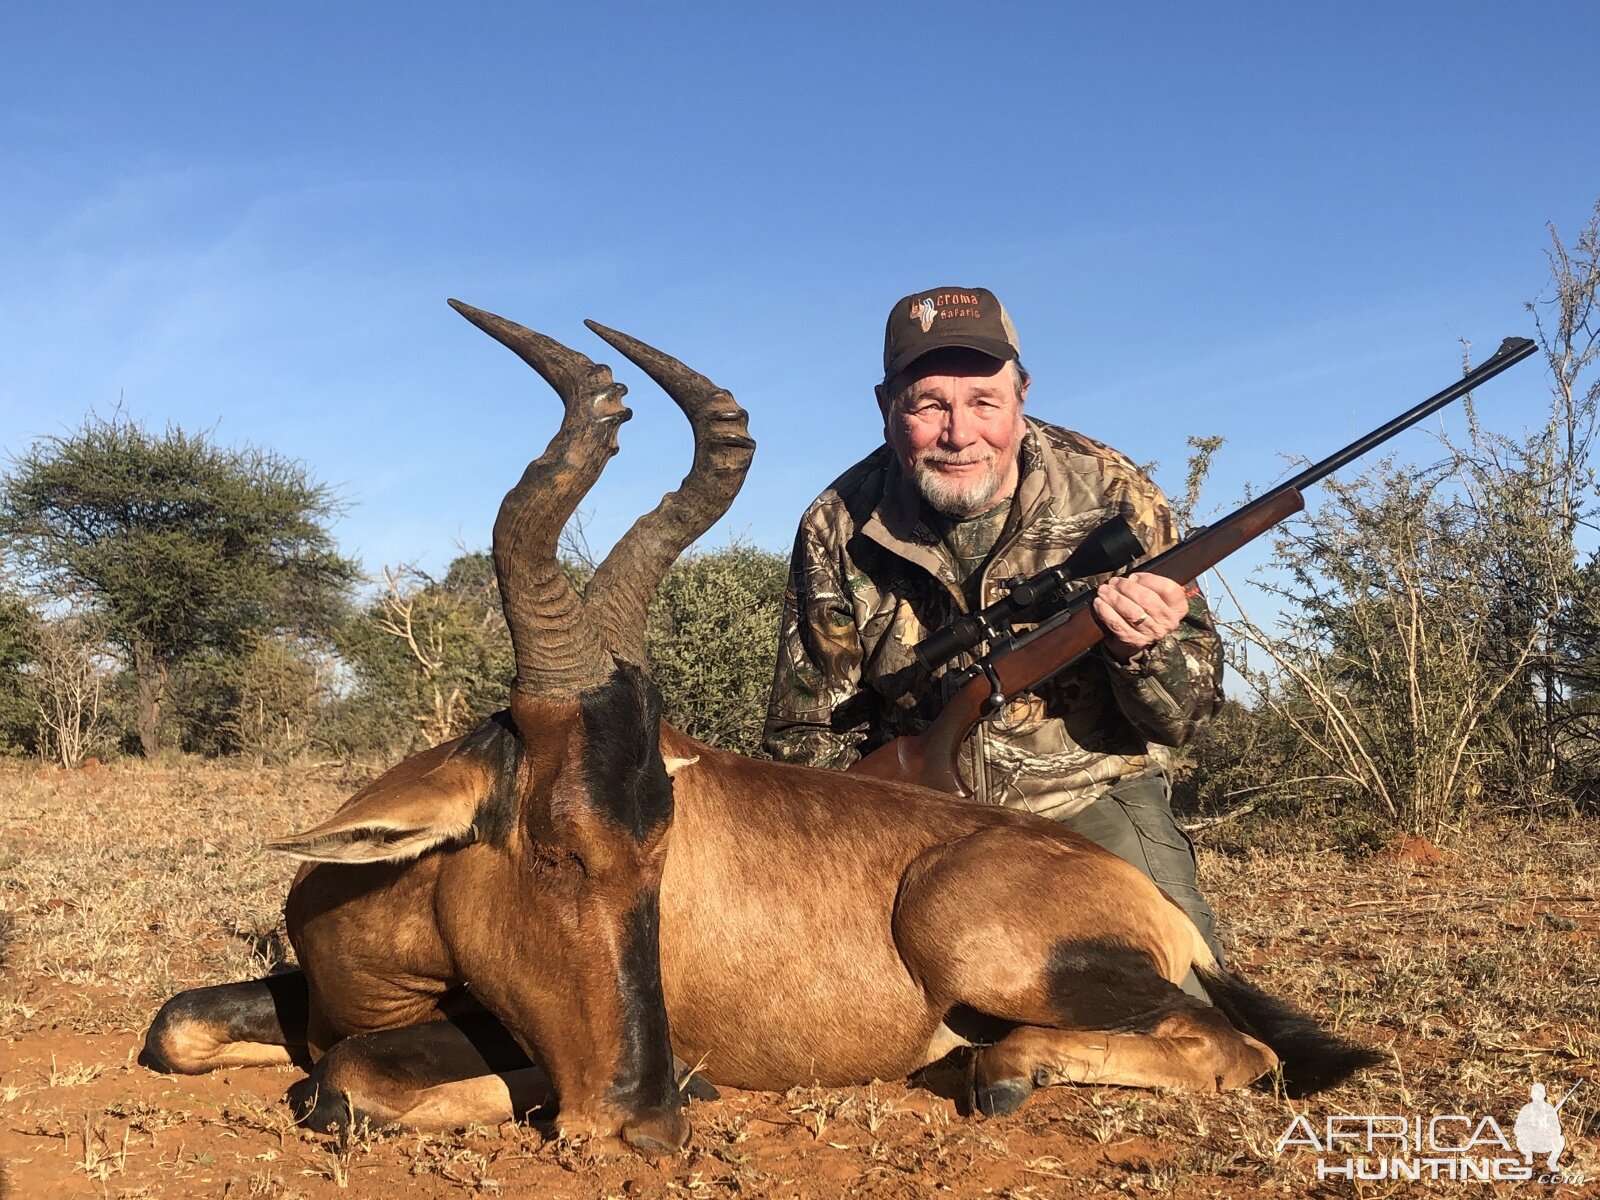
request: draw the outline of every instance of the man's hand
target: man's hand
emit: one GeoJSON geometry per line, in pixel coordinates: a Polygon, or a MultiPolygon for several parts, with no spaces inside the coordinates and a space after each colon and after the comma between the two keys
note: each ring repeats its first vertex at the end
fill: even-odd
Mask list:
{"type": "Polygon", "coordinates": [[[1093,605],[1094,615],[1106,632],[1105,648],[1118,661],[1126,661],[1175,630],[1188,612],[1188,599],[1183,585],[1162,576],[1146,573],[1136,573],[1126,576],[1113,578],[1097,589],[1093,605]]]}

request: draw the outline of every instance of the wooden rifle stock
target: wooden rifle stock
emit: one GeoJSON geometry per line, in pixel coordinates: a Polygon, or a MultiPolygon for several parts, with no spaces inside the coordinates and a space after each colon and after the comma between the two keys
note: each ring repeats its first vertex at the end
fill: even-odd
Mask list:
{"type": "MultiPolygon", "coordinates": [[[[965,797],[971,792],[959,775],[959,749],[970,729],[988,714],[993,687],[989,678],[980,672],[959,689],[924,733],[896,738],[852,765],[851,771],[879,778],[912,782],[965,797]]],[[[1161,575],[1186,585],[1255,538],[1305,507],[1301,491],[1289,486],[1275,492],[1229,518],[1196,533],[1136,570],[1161,575]]],[[[1003,694],[1010,697],[1032,689],[1088,653],[1105,636],[1088,603],[1083,603],[1017,640],[1004,654],[996,656],[992,664],[1003,694]]]]}

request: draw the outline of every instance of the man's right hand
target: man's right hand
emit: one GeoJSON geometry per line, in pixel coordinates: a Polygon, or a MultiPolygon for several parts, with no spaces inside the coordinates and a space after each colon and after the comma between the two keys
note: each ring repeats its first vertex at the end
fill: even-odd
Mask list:
{"type": "Polygon", "coordinates": [[[1176,630],[1188,611],[1188,598],[1184,586],[1166,577],[1148,573],[1134,573],[1112,579],[1097,589],[1093,605],[1094,615],[1106,633],[1105,644],[1107,652],[1120,661],[1127,661],[1176,630]]]}

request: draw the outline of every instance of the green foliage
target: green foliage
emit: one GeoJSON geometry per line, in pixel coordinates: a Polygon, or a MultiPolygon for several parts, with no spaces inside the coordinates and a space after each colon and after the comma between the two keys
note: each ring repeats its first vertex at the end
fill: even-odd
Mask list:
{"type": "Polygon", "coordinates": [[[0,590],[0,754],[32,750],[34,743],[34,706],[31,694],[31,679],[28,669],[34,661],[37,648],[37,617],[21,597],[0,590]]]}
{"type": "Polygon", "coordinates": [[[359,683],[358,701],[344,715],[350,732],[359,727],[404,746],[435,744],[465,732],[505,704],[515,668],[490,555],[478,551],[456,557],[441,580],[413,568],[385,570],[379,595],[337,634],[338,651],[355,670],[359,683]],[[385,706],[400,717],[398,725],[382,716],[385,706]]]}
{"type": "MultiPolygon", "coordinates": [[[[385,572],[378,596],[340,632],[339,651],[357,674],[357,692],[339,706],[336,724],[351,748],[428,746],[465,732],[506,703],[515,669],[490,555],[477,552],[456,558],[441,580],[407,567],[385,572]]],[[[645,634],[651,674],[664,695],[667,720],[701,741],[752,755],[760,742],[778,635],[778,615],[789,565],[782,555],[735,544],[678,559],[656,592],[645,634]]],[[[582,588],[591,574],[581,563],[569,562],[574,587],[582,588]]]]}
{"type": "Polygon", "coordinates": [[[209,653],[190,659],[173,675],[172,691],[183,751],[211,756],[243,755],[263,763],[283,764],[322,746],[323,713],[332,699],[333,664],[330,650],[313,640],[261,634],[238,654],[209,653]]]}
{"type": "Polygon", "coordinates": [[[15,460],[0,499],[0,535],[38,587],[51,595],[78,601],[94,613],[108,641],[125,655],[139,681],[139,734],[146,753],[155,752],[168,671],[203,654],[239,654],[264,632],[305,633],[328,629],[340,616],[356,566],[337,554],[326,524],[339,510],[331,491],[312,480],[302,465],[264,450],[217,447],[206,436],[171,427],[158,436],[120,414],[107,419],[92,415],[70,436],[44,438],[15,460]]]}
{"type": "MultiPolygon", "coordinates": [[[[1287,696],[1305,701],[1298,726],[1330,770],[1344,770],[1360,795],[1415,832],[1432,834],[1477,799],[1494,775],[1494,729],[1508,702],[1518,701],[1535,643],[1527,627],[1505,623],[1502,593],[1488,574],[1485,542],[1499,532],[1461,501],[1438,494],[1445,480],[1455,477],[1454,463],[1426,472],[1379,469],[1350,483],[1330,486],[1332,495],[1316,514],[1278,538],[1279,559],[1291,566],[1298,587],[1284,598],[1295,604],[1287,696]],[[1319,656],[1309,663],[1295,652],[1307,649],[1319,656]]],[[[1532,593],[1525,602],[1536,609],[1542,598],[1532,593]]]]}
{"type": "Polygon", "coordinates": [[[1176,754],[1173,794],[1173,809],[1189,815],[1213,815],[1248,804],[1258,808],[1275,797],[1277,783],[1293,778],[1297,739],[1292,728],[1282,721],[1274,721],[1264,706],[1251,707],[1229,698],[1198,735],[1176,754]]]}
{"type": "MultiPolygon", "coordinates": [[[[1231,631],[1266,654],[1274,669],[1243,671],[1258,700],[1258,743],[1279,748],[1260,787],[1339,793],[1380,820],[1432,837],[1489,797],[1502,805],[1536,808],[1541,798],[1526,768],[1530,757],[1524,736],[1543,692],[1534,670],[1545,660],[1570,593],[1548,579],[1534,587],[1528,576],[1504,571],[1503,550],[1514,526],[1510,510],[1533,504],[1526,475],[1497,473],[1494,505],[1484,504],[1456,455],[1426,469],[1383,464],[1350,481],[1326,483],[1327,496],[1316,509],[1275,533],[1276,562],[1288,579],[1265,588],[1283,605],[1279,628],[1269,632],[1243,619],[1231,631]]],[[[1528,527],[1518,544],[1529,556],[1573,560],[1571,539],[1540,525],[1528,527]]],[[[1223,779],[1247,769],[1228,764],[1238,745],[1223,748],[1214,765],[1223,779]]]]}
{"type": "Polygon", "coordinates": [[[1600,711],[1600,550],[1590,556],[1581,573],[1577,589],[1580,602],[1574,605],[1572,616],[1563,644],[1562,673],[1569,685],[1569,695],[1578,720],[1595,736],[1593,720],[1600,711]]]}
{"type": "MultiPolygon", "coordinates": [[[[457,557],[440,580],[411,568],[385,571],[380,594],[338,635],[338,651],[356,672],[356,693],[338,703],[335,723],[349,750],[434,744],[460,734],[506,704],[514,663],[490,556],[480,552],[457,557]]],[[[691,735],[718,746],[753,754],[758,747],[776,651],[776,632],[787,569],[786,557],[737,543],[724,548],[689,555],[671,567],[653,602],[646,636],[651,674],[664,694],[666,719],[691,735]]],[[[580,563],[568,563],[574,585],[581,589],[591,572],[580,563]]]]}
{"type": "Polygon", "coordinates": [[[657,591],[646,633],[651,674],[663,692],[667,720],[692,736],[713,745],[747,754],[758,753],[776,656],[778,626],[788,567],[788,557],[736,542],[725,548],[688,555],[673,566],[657,591]]]}

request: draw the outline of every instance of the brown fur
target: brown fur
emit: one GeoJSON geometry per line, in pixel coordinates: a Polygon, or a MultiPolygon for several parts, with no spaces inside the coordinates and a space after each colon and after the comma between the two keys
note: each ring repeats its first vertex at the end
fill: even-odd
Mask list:
{"type": "MultiPolygon", "coordinates": [[[[592,876],[580,875],[540,843],[538,821],[518,820],[503,848],[472,841],[393,863],[308,863],[296,877],[286,909],[292,938],[309,983],[311,1055],[322,1059],[317,1086],[348,1093],[369,1119],[418,1125],[506,1119],[517,1106],[513,1095],[561,1095],[566,1127],[614,1134],[624,1118],[603,1099],[621,1016],[605,1004],[607,949],[594,943],[637,898],[638,881],[659,877],[661,983],[676,1053],[714,1082],[766,1090],[904,1076],[964,1042],[944,1021],[966,1008],[1016,1027],[974,1058],[974,1088],[1085,1080],[1182,1087],[1237,1086],[1273,1068],[1273,1053],[1199,1004],[1142,1033],[1065,1030],[1052,998],[1051,953],[1066,938],[1089,937],[1142,954],[1170,985],[1210,957],[1191,922],[1136,870],[1061,825],[1012,810],[982,807],[906,785],[740,758],[661,727],[661,755],[679,761],[672,826],[618,870],[631,842],[590,811],[567,765],[582,760],[582,732],[564,706],[546,701],[520,719],[543,722],[519,769],[523,795],[550,795],[548,844],[582,847],[592,876]],[[493,1079],[447,1018],[476,1001],[495,1015],[543,1068],[514,1068],[493,1079]],[[392,1056],[369,1062],[362,1049],[367,1036],[412,1027],[419,1066],[395,1074],[392,1056]],[[538,965],[559,961],[565,973],[555,986],[538,965]],[[615,895],[605,885],[612,876],[629,882],[615,895]]],[[[440,795],[441,753],[399,765],[312,833],[374,825],[373,795],[391,795],[397,811],[415,811],[410,788],[424,789],[451,826],[480,803],[491,772],[456,767],[457,795],[440,795]]],[[[202,1070],[221,1061],[209,1054],[189,1065],[202,1070]]]]}
{"type": "Polygon", "coordinates": [[[1042,997],[1048,984],[1041,974],[1052,942],[1079,929],[1124,938],[1159,955],[1171,981],[1187,973],[1193,941],[1190,923],[1136,870],[1058,824],[1010,810],[978,806],[909,786],[740,758],[663,730],[663,753],[702,760],[678,775],[676,814],[662,886],[662,973],[676,1051],[685,1061],[704,1061],[707,1079],[736,1086],[781,1089],[803,1083],[841,1084],[902,1075],[927,1063],[934,1037],[949,1009],[962,1004],[1003,1019],[1029,1019],[1018,1009],[1024,996],[1042,997]]]}
{"type": "Polygon", "coordinates": [[[1216,1011],[1202,1006],[1170,1016],[1150,1034],[1095,1033],[1024,1025],[973,1056],[973,1090],[992,1089],[1004,1083],[1020,1083],[1026,1089],[1053,1084],[1079,1083],[1217,1091],[1242,1087],[1272,1070],[1279,1060],[1270,1049],[1249,1036],[1237,1033],[1216,1011]]]}

